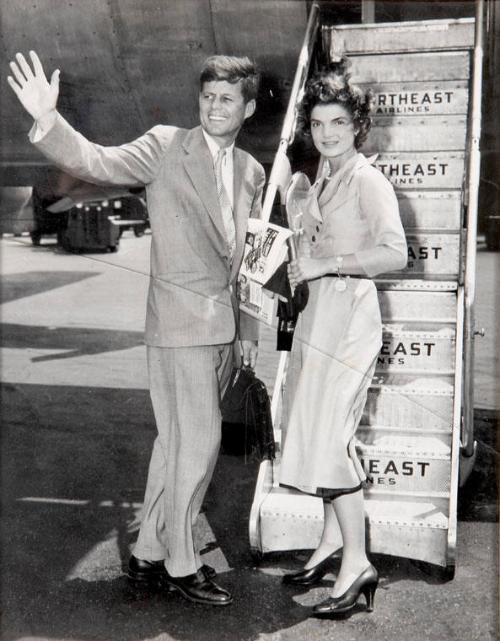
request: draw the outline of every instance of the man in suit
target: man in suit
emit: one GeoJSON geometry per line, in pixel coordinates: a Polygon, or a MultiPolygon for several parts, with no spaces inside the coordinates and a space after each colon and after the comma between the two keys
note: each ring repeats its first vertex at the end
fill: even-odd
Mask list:
{"type": "Polygon", "coordinates": [[[165,583],[190,601],[219,605],[231,604],[232,595],[214,582],[215,571],[202,563],[194,545],[192,529],[215,467],[220,442],[221,422],[219,403],[232,367],[235,341],[239,340],[244,363],[254,367],[257,354],[257,322],[238,312],[234,285],[242,258],[248,216],[259,217],[264,179],[264,169],[250,155],[234,147],[235,139],[245,120],[255,112],[258,78],[255,67],[249,59],[215,55],[206,60],[200,76],[199,111],[201,125],[190,130],[169,126],[156,126],[131,143],[107,148],[84,139],[56,110],[59,87],[59,70],[54,71],[49,83],[37,54],[30,52],[31,66],[22,54],[17,54],[8,81],[23,106],[35,120],[29,139],[57,166],[86,181],[106,185],[145,186],[152,233],[151,274],[146,317],[146,340],[151,397],[158,431],[151,458],[140,530],[128,570],[129,577],[136,581],[165,583]]]}

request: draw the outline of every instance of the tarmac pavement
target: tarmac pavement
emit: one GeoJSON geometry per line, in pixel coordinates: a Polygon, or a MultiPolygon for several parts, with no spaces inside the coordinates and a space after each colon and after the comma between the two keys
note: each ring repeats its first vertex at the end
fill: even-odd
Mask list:
{"type": "MultiPolygon", "coordinates": [[[[0,243],[2,267],[2,485],[1,562],[2,641],[324,641],[414,641],[487,641],[497,638],[497,502],[496,495],[498,395],[498,353],[495,347],[495,315],[500,307],[495,279],[500,257],[479,247],[477,325],[486,327],[486,337],[477,340],[475,401],[478,450],[476,465],[466,485],[460,489],[457,566],[452,582],[409,560],[373,555],[381,577],[373,614],[366,614],[361,606],[350,619],[338,621],[310,619],[310,606],[325,597],[335,575],[313,590],[296,590],[280,585],[283,572],[302,566],[308,552],[272,554],[256,567],[249,553],[247,528],[257,471],[256,463],[222,453],[196,529],[205,561],[218,570],[220,583],[234,593],[235,603],[226,609],[190,604],[175,594],[131,590],[123,573],[134,540],[155,429],[148,393],[143,328],[149,268],[150,237],[124,236],[117,254],[67,255],[46,238],[41,247],[32,247],[29,238],[4,238],[0,243]]],[[[277,361],[272,330],[264,329],[257,373],[271,388],[277,361]]]]}

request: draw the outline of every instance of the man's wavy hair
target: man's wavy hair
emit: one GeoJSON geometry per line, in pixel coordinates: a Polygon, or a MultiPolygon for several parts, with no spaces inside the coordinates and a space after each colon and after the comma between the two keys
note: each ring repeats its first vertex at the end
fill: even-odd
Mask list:
{"type": "Polygon", "coordinates": [[[254,62],[247,57],[241,57],[221,55],[214,55],[206,59],[203,64],[200,75],[200,91],[202,91],[205,82],[218,81],[226,81],[234,85],[241,80],[241,88],[243,97],[246,103],[257,98],[260,76],[257,68],[254,62]]]}
{"type": "Polygon", "coordinates": [[[366,139],[372,123],[369,114],[372,105],[373,93],[370,89],[363,91],[360,87],[349,84],[350,75],[347,71],[351,63],[345,56],[340,61],[331,63],[319,71],[306,83],[304,96],[298,109],[298,125],[303,134],[310,135],[311,131],[311,113],[314,107],[318,105],[338,104],[345,108],[351,115],[355,128],[358,132],[355,136],[354,145],[358,150],[366,139]]]}

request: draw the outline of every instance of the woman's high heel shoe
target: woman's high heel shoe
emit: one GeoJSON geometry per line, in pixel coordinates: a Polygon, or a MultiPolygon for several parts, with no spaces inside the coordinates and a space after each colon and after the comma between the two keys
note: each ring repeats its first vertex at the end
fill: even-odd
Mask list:
{"type": "Polygon", "coordinates": [[[374,596],[378,585],[379,577],[376,569],[370,564],[342,595],[338,597],[331,597],[313,607],[313,615],[319,617],[330,617],[346,613],[353,609],[361,593],[366,598],[366,609],[369,613],[373,611],[374,596]]]}
{"type": "Polygon", "coordinates": [[[333,562],[336,551],[311,568],[307,569],[304,569],[294,573],[285,574],[282,579],[283,584],[293,585],[308,586],[318,583],[327,573],[333,569],[333,562]]]}

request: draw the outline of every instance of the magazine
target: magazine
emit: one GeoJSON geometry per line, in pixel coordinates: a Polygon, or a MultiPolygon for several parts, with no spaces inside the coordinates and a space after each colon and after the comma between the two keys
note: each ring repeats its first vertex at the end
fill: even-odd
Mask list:
{"type": "Polygon", "coordinates": [[[243,259],[237,281],[237,293],[240,309],[270,325],[271,325],[275,316],[275,298],[273,293],[266,290],[263,286],[287,258],[288,251],[287,239],[294,234],[288,229],[259,219],[249,218],[246,236],[243,259]]]}

